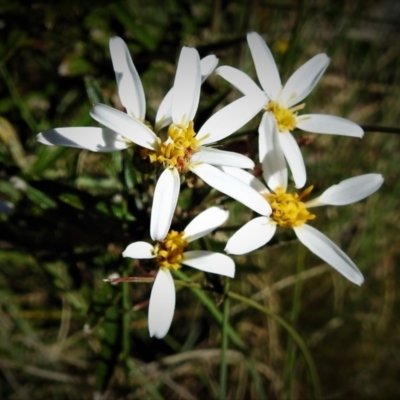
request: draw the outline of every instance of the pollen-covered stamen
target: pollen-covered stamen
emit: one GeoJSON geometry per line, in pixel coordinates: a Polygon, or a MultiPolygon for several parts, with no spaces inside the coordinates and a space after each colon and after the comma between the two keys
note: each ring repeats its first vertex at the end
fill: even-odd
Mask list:
{"type": "Polygon", "coordinates": [[[188,244],[187,240],[184,238],[185,232],[179,232],[171,230],[163,241],[157,243],[154,250],[156,255],[158,264],[162,268],[178,270],[181,266],[181,262],[183,259],[183,253],[184,249],[188,244]]]}
{"type": "Polygon", "coordinates": [[[190,121],[188,127],[183,127],[179,125],[171,124],[168,130],[168,139],[163,143],[159,142],[159,147],[157,151],[153,152],[149,152],[149,157],[151,162],[156,162],[163,163],[165,167],[172,166],[177,168],[179,172],[183,173],[187,172],[188,168],[187,164],[194,152],[196,152],[199,146],[199,142],[195,137],[196,133],[193,127],[193,121],[190,121]]]}
{"type": "Polygon", "coordinates": [[[302,225],[308,221],[314,219],[316,216],[308,211],[305,205],[301,200],[309,194],[312,190],[314,186],[310,186],[301,193],[297,194],[286,193],[283,189],[279,188],[275,191],[275,194],[269,193],[264,195],[271,206],[272,210],[271,218],[280,226],[285,227],[297,227],[302,225]]]}
{"type": "Polygon", "coordinates": [[[280,105],[276,102],[270,101],[266,107],[266,111],[272,112],[274,115],[277,122],[278,130],[281,132],[285,132],[294,130],[296,126],[296,122],[297,112],[305,107],[305,103],[301,104],[289,109],[280,105]]]}

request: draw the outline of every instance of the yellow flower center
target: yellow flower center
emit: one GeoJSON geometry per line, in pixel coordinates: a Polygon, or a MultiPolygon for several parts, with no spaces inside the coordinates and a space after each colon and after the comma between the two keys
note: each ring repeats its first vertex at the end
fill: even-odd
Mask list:
{"type": "Polygon", "coordinates": [[[149,158],[152,163],[157,162],[162,163],[166,167],[176,167],[180,173],[185,173],[188,169],[187,164],[191,157],[197,150],[199,146],[199,142],[195,137],[196,133],[194,130],[194,124],[191,120],[187,128],[173,124],[170,125],[168,131],[168,140],[163,143],[159,142],[159,149],[156,151],[149,151],[148,154],[149,158]]]}
{"type": "Polygon", "coordinates": [[[278,130],[281,132],[293,131],[296,126],[297,111],[303,109],[305,105],[304,103],[288,109],[280,105],[276,102],[270,101],[266,107],[266,111],[272,112],[274,115],[277,122],[278,130]]]}
{"type": "Polygon", "coordinates": [[[284,190],[279,188],[277,189],[275,194],[270,193],[264,195],[271,206],[272,210],[271,218],[280,226],[285,227],[297,227],[302,225],[308,221],[314,219],[316,216],[308,211],[304,204],[301,200],[311,192],[314,186],[310,186],[299,195],[296,193],[293,194],[284,192],[284,190]]]}
{"type": "Polygon", "coordinates": [[[171,230],[163,241],[156,244],[155,249],[155,253],[157,257],[157,262],[161,268],[178,270],[181,266],[181,262],[183,259],[183,253],[184,249],[188,244],[187,240],[183,238],[185,232],[179,232],[171,230]]]}

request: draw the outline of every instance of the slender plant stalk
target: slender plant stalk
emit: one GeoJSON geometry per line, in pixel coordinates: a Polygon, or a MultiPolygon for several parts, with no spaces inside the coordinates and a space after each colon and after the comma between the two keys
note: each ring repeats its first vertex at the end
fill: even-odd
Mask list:
{"type": "Polygon", "coordinates": [[[156,400],[164,400],[164,397],[159,393],[157,388],[158,384],[149,380],[145,373],[143,373],[139,366],[138,367],[132,358],[130,358],[128,364],[128,365],[130,372],[130,378],[132,379],[133,376],[136,376],[140,382],[141,386],[143,386],[147,391],[149,395],[152,395],[149,398],[156,400]]]}
{"type": "MultiPolygon", "coordinates": [[[[129,380],[129,367],[128,362],[130,354],[129,325],[130,327],[130,312],[131,308],[128,282],[124,282],[122,285],[122,304],[123,308],[122,325],[122,356],[125,368],[125,372],[127,381],[129,380]]],[[[126,277],[129,275],[129,267],[126,262],[123,273],[123,276],[126,277]]]]}
{"type": "Polygon", "coordinates": [[[31,114],[28,108],[21,98],[19,94],[16,86],[12,77],[4,65],[0,67],[0,72],[2,75],[5,83],[10,93],[11,97],[16,105],[19,109],[21,114],[22,119],[26,122],[30,129],[34,132],[38,132],[37,124],[35,120],[31,114]]]}
{"type": "Polygon", "coordinates": [[[227,386],[227,364],[226,355],[228,344],[228,336],[227,332],[229,317],[229,297],[226,296],[229,291],[229,282],[228,278],[225,278],[225,283],[224,292],[225,296],[223,304],[223,315],[221,341],[221,347],[220,370],[219,400],[226,400],[227,386]]]}
{"type": "MultiPolygon", "coordinates": [[[[253,360],[247,354],[246,346],[237,333],[227,322],[226,325],[226,333],[229,338],[240,350],[243,354],[245,359],[246,365],[254,383],[256,392],[259,400],[266,400],[267,397],[261,380],[253,360]]],[[[189,286],[190,290],[194,293],[207,309],[213,317],[217,320],[220,325],[223,321],[223,316],[210,298],[197,286],[189,286]]],[[[178,270],[173,273],[183,281],[188,282],[189,279],[182,271],[178,270]]]]}
{"type": "Polygon", "coordinates": [[[231,298],[247,304],[252,307],[262,312],[274,320],[285,329],[292,338],[295,341],[302,353],[307,365],[308,365],[309,371],[314,393],[314,398],[319,400],[320,396],[320,387],[318,374],[313,360],[304,342],[298,333],[283,319],[266,308],[254,301],[238,294],[229,291],[228,296],[231,298]]]}
{"type": "MultiPolygon", "coordinates": [[[[294,287],[294,291],[291,314],[290,315],[290,321],[291,325],[295,324],[299,315],[300,309],[302,286],[302,279],[300,278],[304,268],[304,248],[302,245],[298,245],[297,256],[296,278],[294,287]]],[[[286,352],[287,356],[285,361],[284,374],[284,380],[289,390],[289,399],[291,400],[295,398],[295,384],[294,384],[296,365],[296,358],[297,348],[291,336],[289,336],[287,344],[287,350],[286,352]]]]}

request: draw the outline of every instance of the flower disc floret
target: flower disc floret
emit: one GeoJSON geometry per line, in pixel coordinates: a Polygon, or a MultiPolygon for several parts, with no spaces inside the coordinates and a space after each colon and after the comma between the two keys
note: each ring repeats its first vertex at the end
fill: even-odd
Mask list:
{"type": "Polygon", "coordinates": [[[181,263],[183,259],[183,252],[188,243],[184,236],[185,232],[179,232],[171,230],[163,241],[158,243],[155,247],[155,253],[157,257],[157,261],[160,267],[166,269],[171,269],[177,270],[181,267],[181,263]]]}
{"type": "Polygon", "coordinates": [[[297,227],[302,225],[308,221],[314,219],[316,216],[308,211],[305,204],[300,200],[312,191],[313,186],[311,186],[304,190],[300,195],[296,193],[287,193],[282,189],[277,189],[275,194],[271,193],[266,194],[265,197],[271,206],[272,210],[271,218],[281,227],[297,227]]]}
{"type": "Polygon", "coordinates": [[[184,173],[188,171],[187,164],[191,157],[197,150],[199,146],[199,141],[195,138],[196,134],[193,121],[190,121],[188,126],[186,128],[175,124],[170,124],[168,131],[168,141],[159,144],[159,149],[154,152],[150,152],[149,157],[151,162],[158,162],[164,164],[165,167],[176,167],[180,173],[184,173]]]}
{"type": "Polygon", "coordinates": [[[279,104],[278,102],[270,101],[266,107],[266,111],[271,112],[275,117],[277,124],[279,132],[284,132],[293,131],[296,127],[296,123],[297,111],[304,108],[305,104],[301,104],[295,107],[291,108],[287,108],[279,104]]]}

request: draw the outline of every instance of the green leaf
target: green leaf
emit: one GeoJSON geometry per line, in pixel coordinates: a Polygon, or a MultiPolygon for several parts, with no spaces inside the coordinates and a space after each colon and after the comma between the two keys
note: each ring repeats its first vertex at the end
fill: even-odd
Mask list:
{"type": "Polygon", "coordinates": [[[59,71],[60,75],[65,76],[74,76],[87,74],[93,70],[92,64],[85,59],[80,55],[70,55],[68,58],[64,59],[59,67],[59,71]]]}
{"type": "Polygon", "coordinates": [[[110,6],[112,11],[116,17],[132,34],[132,35],[142,46],[148,50],[154,51],[157,47],[158,40],[154,37],[155,36],[150,34],[149,27],[142,25],[134,15],[122,4],[115,3],[110,6]]]}
{"type": "Polygon", "coordinates": [[[90,76],[85,76],[84,80],[87,94],[89,99],[92,104],[98,103],[102,103],[108,105],[109,105],[109,101],[104,97],[100,87],[97,81],[93,76],[89,75],[90,76]]]}
{"type": "Polygon", "coordinates": [[[40,206],[41,208],[48,209],[56,208],[58,207],[57,203],[40,190],[36,189],[29,185],[27,185],[26,188],[26,194],[29,199],[33,202],[40,206]]]}

